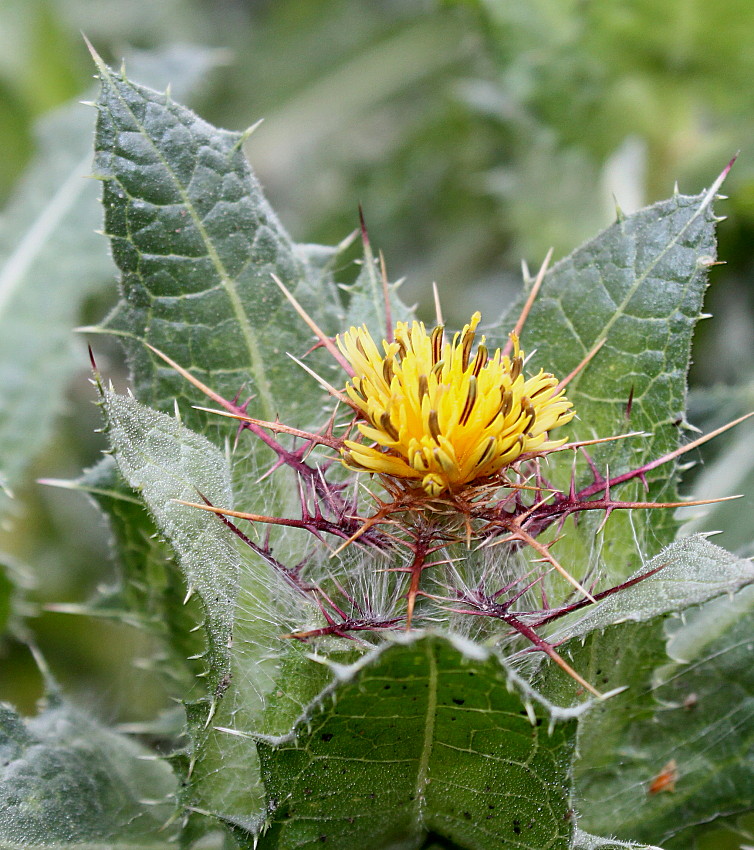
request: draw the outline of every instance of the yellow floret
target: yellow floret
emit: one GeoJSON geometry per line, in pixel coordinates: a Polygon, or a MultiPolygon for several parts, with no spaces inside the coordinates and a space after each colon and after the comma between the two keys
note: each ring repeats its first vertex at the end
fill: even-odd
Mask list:
{"type": "Polygon", "coordinates": [[[494,475],[524,454],[557,448],[566,440],[550,441],[547,432],[573,419],[573,408],[553,375],[542,371],[528,379],[522,375],[523,355],[513,334],[513,356],[503,355],[499,349],[490,357],[483,336],[472,359],[472,349],[481,315],[475,312],[469,324],[448,343],[441,325],[428,334],[423,323],[397,323],[393,341],[382,341],[382,354],[364,325],[337,337],[338,346],[356,373],[344,390],[366,419],[358,425],[363,441],[346,440],[343,458],[347,465],[357,469],[415,481],[432,497],[494,475]]]}

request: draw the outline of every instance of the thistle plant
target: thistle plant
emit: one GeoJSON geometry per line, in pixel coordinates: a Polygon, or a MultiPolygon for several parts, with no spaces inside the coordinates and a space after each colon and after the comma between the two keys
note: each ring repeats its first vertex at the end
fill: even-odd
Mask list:
{"type": "MultiPolygon", "coordinates": [[[[226,846],[273,848],[529,848],[533,850],[689,846],[722,811],[728,818],[751,809],[751,796],[715,779],[727,764],[737,788],[754,788],[750,763],[738,753],[752,686],[745,621],[754,566],[697,535],[679,538],[676,510],[712,501],[678,497],[680,461],[736,421],[690,441],[685,435],[686,368],[710,267],[716,263],[713,210],[726,170],[705,193],[674,196],[615,224],[571,255],[524,278],[524,294],[492,321],[475,311],[459,331],[446,328],[438,295],[434,328],[406,308],[360,221],[362,254],[356,281],[338,286],[345,249],[294,244],[266,202],[243,154],[249,135],[216,130],[166,95],[143,88],[98,61],[100,78],[94,175],[102,182],[106,234],[121,275],[121,301],[96,332],[119,336],[131,367],[131,394],[119,394],[100,374],[97,337],[92,337],[93,366],[111,454],[71,486],[89,493],[109,517],[123,575],[119,593],[97,600],[90,613],[134,619],[157,636],[162,653],[153,662],[183,707],[170,763],[178,779],[159,803],[173,811],[161,831],[137,833],[146,846],[205,846],[220,829],[226,846]],[[741,690],[719,695],[732,680],[741,690]]],[[[52,840],[101,842],[125,848],[133,833],[106,798],[102,822],[52,840]]],[[[22,800],[46,799],[43,778],[22,800]]],[[[38,836],[24,823],[12,836],[38,836]]]]}

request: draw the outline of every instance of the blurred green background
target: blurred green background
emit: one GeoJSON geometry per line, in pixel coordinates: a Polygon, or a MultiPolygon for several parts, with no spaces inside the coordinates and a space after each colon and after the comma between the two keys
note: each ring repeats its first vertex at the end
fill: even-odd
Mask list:
{"type": "MultiPolygon", "coordinates": [[[[384,250],[391,278],[406,277],[402,297],[431,319],[431,281],[439,285],[447,318],[460,326],[473,307],[492,320],[520,285],[522,259],[536,268],[551,245],[561,257],[614,220],[616,204],[627,213],[679,190],[694,194],[712,182],[736,151],[741,153],[724,189],[731,198],[717,209],[729,218],[720,226],[720,257],[728,264],[714,269],[707,305],[716,318],[701,325],[692,370],[691,422],[707,430],[754,407],[754,86],[754,5],[745,0],[693,3],[686,0],[528,0],[525,4],[496,0],[123,0],[5,0],[0,6],[0,217],[0,262],[10,268],[21,244],[34,243],[46,201],[33,203],[26,168],[41,174],[91,136],[93,110],[67,104],[92,97],[93,67],[80,33],[84,32],[105,59],[165,85],[174,73],[173,89],[211,123],[240,130],[263,117],[246,150],[272,204],[297,241],[336,244],[354,229],[361,202],[373,242],[384,250]],[[62,107],[63,126],[44,116],[62,107]]],[[[75,478],[103,449],[84,350],[71,328],[98,320],[116,298],[115,269],[107,265],[105,239],[90,236],[99,215],[90,199],[92,223],[80,221],[91,242],[67,274],[66,310],[46,318],[67,340],[59,356],[73,365],[33,394],[34,375],[11,370],[0,387],[0,416],[10,420],[18,405],[8,387],[35,399],[35,420],[48,425],[5,461],[10,498],[0,505],[0,630],[0,696],[32,712],[42,684],[24,640],[33,637],[73,699],[94,709],[101,717],[134,726],[165,707],[170,689],[138,659],[150,655],[149,640],[127,625],[49,610],[57,604],[79,605],[116,578],[102,521],[82,495],[34,483],[39,478],[75,478]]],[[[723,529],[722,546],[753,555],[749,517],[754,507],[754,431],[745,427],[715,444],[686,481],[704,497],[744,491],[746,499],[708,513],[688,528],[723,529]]],[[[117,347],[98,336],[94,346],[103,371],[125,384],[117,347]]],[[[24,278],[24,288],[46,299],[59,283],[54,265],[24,278]]],[[[0,334],[17,320],[0,278],[0,334]]],[[[355,248],[338,273],[344,283],[355,276],[355,248]]]]}

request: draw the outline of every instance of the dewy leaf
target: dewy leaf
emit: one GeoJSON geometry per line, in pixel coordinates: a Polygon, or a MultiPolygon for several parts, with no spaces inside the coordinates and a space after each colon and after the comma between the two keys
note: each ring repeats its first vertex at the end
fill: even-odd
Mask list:
{"type": "MultiPolygon", "coordinates": [[[[103,329],[122,336],[134,377],[136,394],[141,400],[161,409],[172,409],[174,397],[205,405],[208,400],[144,346],[147,341],[227,398],[254,396],[249,413],[271,421],[277,415],[300,428],[321,420],[324,391],[285,354],[304,355],[314,340],[272,278],[275,274],[324,328],[329,328],[336,291],[304,250],[298,251],[265,200],[242,152],[244,134],[217,130],[166,96],[139,86],[100,64],[101,91],[96,138],[96,169],[104,185],[105,228],[111,240],[114,259],[122,271],[122,300],[103,329]]],[[[187,410],[187,422],[206,431],[208,416],[187,410]]],[[[225,422],[220,434],[229,433],[225,422]]]]}
{"type": "MultiPolygon", "coordinates": [[[[594,832],[616,834],[623,839],[642,839],[660,844],[668,850],[684,850],[689,847],[696,829],[720,816],[754,811],[754,772],[750,756],[754,740],[754,679],[751,662],[751,618],[754,607],[754,588],[748,586],[731,597],[722,596],[685,615],[685,621],[625,623],[588,635],[583,645],[577,639],[559,647],[559,651],[591,681],[605,689],[629,685],[625,692],[597,705],[581,720],[575,768],[576,805],[583,826],[594,832]],[[663,773],[671,779],[668,784],[659,780],[663,773]]],[[[543,682],[548,697],[566,702],[573,685],[550,668],[549,677],[560,683],[554,688],[543,682]]]]}
{"type": "Polygon", "coordinates": [[[698,535],[672,543],[630,578],[628,582],[657,570],[654,574],[586,608],[582,615],[559,627],[548,638],[557,644],[627,621],[646,621],[700,604],[723,594],[729,594],[754,581],[754,564],[749,560],[739,558],[698,535]]]}
{"type": "Polygon", "coordinates": [[[238,582],[239,559],[233,547],[231,535],[214,516],[176,503],[176,499],[196,501],[198,491],[217,504],[233,505],[226,459],[203,437],[188,430],[175,419],[142,406],[132,398],[107,391],[102,398],[109,434],[120,471],[131,486],[140,492],[159,529],[169,540],[176,554],[190,591],[199,594],[205,609],[210,681],[216,685],[229,668],[229,645],[232,633],[238,582]]]}
{"type": "Polygon", "coordinates": [[[54,697],[46,710],[33,719],[23,720],[8,707],[0,707],[0,847],[28,850],[37,847],[106,847],[118,850],[137,846],[145,848],[168,848],[173,830],[162,830],[172,812],[177,783],[168,765],[131,740],[105,729],[83,714],[54,697]]]}
{"type": "Polygon", "coordinates": [[[572,715],[545,705],[496,656],[464,642],[428,635],[374,651],[350,668],[339,669],[339,680],[316,700],[289,735],[258,743],[268,799],[270,824],[259,843],[259,848],[331,848],[419,847],[429,831],[469,850],[489,848],[565,849],[571,846],[570,764],[577,709],[572,715]]]}
{"type": "MultiPolygon", "coordinates": [[[[260,727],[265,693],[273,687],[277,658],[274,649],[291,647],[291,641],[280,641],[280,623],[272,617],[266,596],[285,599],[285,588],[277,585],[266,561],[260,557],[245,564],[234,547],[234,536],[215,515],[179,504],[175,500],[197,501],[199,492],[214,503],[233,506],[229,471],[226,459],[206,438],[189,430],[174,418],[142,406],[132,398],[105,391],[103,403],[116,460],[127,483],[139,491],[158,528],[172,546],[190,592],[195,592],[204,607],[204,630],[207,646],[199,693],[187,707],[191,744],[187,766],[192,805],[224,816],[257,815],[262,803],[256,748],[250,746],[229,748],[229,735],[219,735],[212,726],[236,723],[260,727]],[[245,587],[238,587],[242,565],[245,587]]],[[[175,617],[173,606],[165,611],[175,617]]],[[[169,627],[172,631],[180,625],[174,622],[169,627]]]]}
{"type": "MultiPolygon", "coordinates": [[[[86,179],[91,169],[91,125],[87,111],[78,100],[42,119],[37,130],[38,153],[0,220],[0,410],[0,477],[12,488],[44,442],[60,407],[67,379],[87,362],[84,350],[73,342],[72,330],[81,321],[80,312],[86,298],[109,282],[112,272],[105,241],[94,232],[101,226],[96,182],[86,179]]],[[[184,95],[210,65],[210,53],[193,47],[191,51],[174,49],[158,55],[142,54],[133,61],[151,79],[165,81],[167,72],[174,74],[184,95]]],[[[6,499],[0,488],[0,504],[6,499]]]]}
{"type": "Polygon", "coordinates": [[[52,483],[88,495],[109,521],[113,542],[113,554],[119,573],[118,586],[99,589],[93,599],[83,605],[59,604],[52,606],[54,610],[119,620],[151,632],[162,641],[160,673],[174,680],[185,692],[187,672],[200,672],[187,659],[202,648],[192,628],[196,625],[195,612],[183,601],[186,594],[186,581],[170,548],[158,531],[142,500],[124,480],[113,457],[108,455],[76,480],[52,483]]]}
{"type": "MultiPolygon", "coordinates": [[[[528,352],[535,350],[530,369],[543,368],[565,378],[600,341],[606,342],[586,369],[569,384],[568,393],[579,416],[565,428],[571,439],[601,438],[632,431],[645,431],[646,435],[596,447],[591,453],[603,475],[608,467],[612,476],[637,467],[677,448],[686,413],[686,378],[692,334],[701,311],[708,269],[716,254],[712,205],[719,182],[709,192],[694,196],[676,195],[619,221],[554,266],[547,275],[524,329],[521,346],[528,352]]],[[[611,579],[620,580],[636,569],[638,556],[650,554],[673,539],[677,525],[670,511],[612,515],[605,536],[610,542],[610,556],[605,567],[611,579]]],[[[633,484],[616,491],[615,496],[668,502],[676,499],[677,472],[672,464],[648,472],[649,492],[633,484]]],[[[499,328],[503,334],[511,329],[519,308],[514,306],[499,328]]],[[[580,483],[589,483],[591,474],[583,462],[580,483]]],[[[593,535],[594,523],[583,523],[586,539],[593,535]]],[[[570,473],[570,461],[561,472],[563,476],[570,473]]]]}
{"type": "Polygon", "coordinates": [[[633,842],[625,842],[607,838],[602,838],[587,834],[581,830],[577,829],[574,836],[573,850],[625,850],[658,850],[663,850],[657,847],[633,842]]]}

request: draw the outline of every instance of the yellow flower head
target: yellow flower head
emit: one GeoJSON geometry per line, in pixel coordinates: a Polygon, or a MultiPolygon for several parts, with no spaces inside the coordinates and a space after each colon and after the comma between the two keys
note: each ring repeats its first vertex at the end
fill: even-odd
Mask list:
{"type": "Polygon", "coordinates": [[[481,317],[478,311],[451,343],[445,342],[442,325],[428,334],[423,323],[397,323],[393,341],[383,341],[381,354],[365,325],[337,337],[337,345],[356,373],[344,389],[366,420],[357,426],[367,443],[347,439],[343,453],[344,462],[353,468],[417,482],[432,498],[494,475],[523,455],[560,447],[566,440],[550,441],[547,432],[573,419],[574,412],[554,376],[542,371],[527,380],[522,373],[523,357],[514,334],[512,358],[498,349],[491,357],[482,338],[472,358],[476,329],[481,317]]]}

